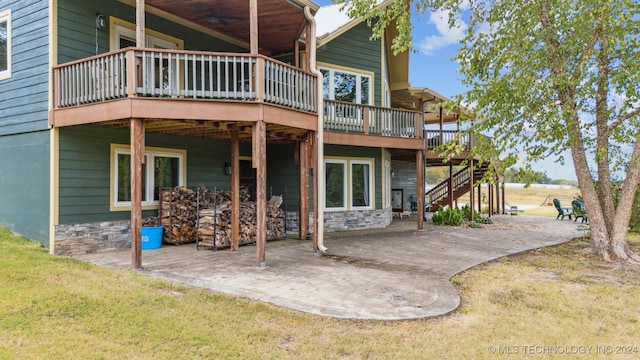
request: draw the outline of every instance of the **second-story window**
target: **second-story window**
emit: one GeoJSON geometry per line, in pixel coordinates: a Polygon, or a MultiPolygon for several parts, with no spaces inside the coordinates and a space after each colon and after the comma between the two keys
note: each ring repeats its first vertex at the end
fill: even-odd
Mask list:
{"type": "Polygon", "coordinates": [[[5,11],[0,11],[0,79],[7,78],[11,76],[11,38],[10,9],[5,11]]]}
{"type": "Polygon", "coordinates": [[[320,70],[323,75],[323,98],[325,99],[341,101],[367,105],[371,105],[372,81],[370,75],[338,69],[320,67],[320,70]]]}

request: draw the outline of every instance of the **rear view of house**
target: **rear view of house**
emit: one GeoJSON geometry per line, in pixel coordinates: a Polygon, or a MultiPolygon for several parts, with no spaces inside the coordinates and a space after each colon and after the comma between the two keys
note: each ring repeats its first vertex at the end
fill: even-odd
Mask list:
{"type": "MultiPolygon", "coordinates": [[[[161,0],[132,1],[126,0],[93,1],[59,0],[50,3],[0,0],[0,202],[0,223],[62,255],[132,247],[133,267],[140,266],[140,232],[143,218],[158,216],[163,189],[180,188],[230,190],[231,240],[237,247],[242,188],[256,205],[255,223],[258,266],[265,263],[266,201],[273,195],[282,195],[288,231],[303,239],[312,234],[314,250],[323,250],[323,232],[385,227],[391,222],[393,211],[404,211],[414,201],[418,227],[423,226],[424,198],[424,164],[442,164],[432,140],[449,141],[455,136],[442,130],[442,123],[455,120],[455,115],[432,109],[446,99],[427,88],[412,87],[408,81],[408,54],[393,56],[389,48],[393,30],[380,40],[370,41],[370,30],[361,19],[350,19],[336,6],[320,7],[308,0],[266,0],[169,2],[161,0]],[[436,130],[425,130],[426,124],[435,124],[436,130]]],[[[452,161],[459,162],[469,157],[468,150],[452,161]]]]}

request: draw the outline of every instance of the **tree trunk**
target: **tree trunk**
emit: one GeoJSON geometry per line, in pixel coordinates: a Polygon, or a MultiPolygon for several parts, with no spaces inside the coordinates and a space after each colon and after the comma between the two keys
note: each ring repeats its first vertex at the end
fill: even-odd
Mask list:
{"type": "MultiPolygon", "coordinates": [[[[564,111],[568,130],[570,148],[579,185],[585,205],[588,210],[589,221],[591,237],[591,249],[593,253],[597,254],[607,261],[610,261],[610,234],[607,230],[605,219],[605,215],[597,192],[593,178],[589,170],[582,134],[580,131],[578,115],[573,105],[567,105],[564,111]]],[[[560,96],[564,104],[574,104],[573,95],[568,91],[560,96]]]]}
{"type": "Polygon", "coordinates": [[[627,171],[626,178],[621,192],[619,198],[613,222],[612,243],[612,250],[616,256],[622,259],[639,261],[640,259],[629,250],[627,240],[629,221],[630,221],[635,195],[637,191],[640,180],[640,136],[636,142],[627,171]]]}

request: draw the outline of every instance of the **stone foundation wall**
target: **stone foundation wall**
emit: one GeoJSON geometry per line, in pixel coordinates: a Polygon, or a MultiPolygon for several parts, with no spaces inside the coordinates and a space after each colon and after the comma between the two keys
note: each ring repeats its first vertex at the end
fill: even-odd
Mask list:
{"type": "Polygon", "coordinates": [[[120,221],[98,222],[92,223],[56,225],[55,230],[54,251],[55,255],[63,255],[67,256],[79,254],[104,252],[119,249],[126,249],[131,247],[131,238],[130,221],[120,221]]]}
{"type": "MultiPolygon", "coordinates": [[[[130,232],[130,221],[120,221],[101,222],[91,223],[56,225],[55,230],[54,254],[68,256],[89,253],[95,253],[121,249],[130,249],[131,245],[130,232]]],[[[345,211],[324,213],[324,228],[325,232],[343,231],[385,228],[392,222],[392,213],[390,208],[382,210],[345,211]]],[[[286,212],[287,234],[298,234],[298,212],[286,212]]],[[[310,213],[310,227],[309,231],[313,234],[313,213],[310,213]]]]}
{"type": "MultiPolygon", "coordinates": [[[[377,210],[348,211],[324,212],[324,228],[325,232],[343,231],[383,228],[389,226],[392,220],[392,212],[390,207],[389,209],[377,210]]],[[[297,212],[287,212],[286,216],[287,226],[287,232],[291,234],[297,234],[299,221],[297,212]]],[[[311,214],[309,222],[310,224],[310,232],[313,232],[313,214],[311,214]]]]}
{"type": "Polygon", "coordinates": [[[358,230],[384,228],[390,225],[392,218],[391,208],[380,210],[370,210],[338,212],[324,212],[324,227],[326,232],[358,230]]]}

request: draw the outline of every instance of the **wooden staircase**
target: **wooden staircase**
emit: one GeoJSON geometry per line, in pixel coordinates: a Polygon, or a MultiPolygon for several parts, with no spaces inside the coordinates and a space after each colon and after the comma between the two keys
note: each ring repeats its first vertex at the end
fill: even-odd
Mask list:
{"type": "MultiPolygon", "coordinates": [[[[469,192],[470,182],[471,181],[469,168],[468,166],[437,185],[425,193],[425,203],[427,211],[435,212],[441,206],[445,206],[449,205],[449,188],[452,189],[453,202],[465,194],[469,192]]],[[[489,166],[488,163],[484,163],[473,171],[473,177],[474,181],[483,177],[489,166]]]]}

